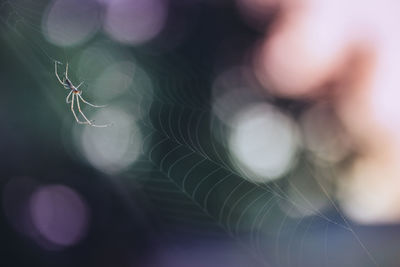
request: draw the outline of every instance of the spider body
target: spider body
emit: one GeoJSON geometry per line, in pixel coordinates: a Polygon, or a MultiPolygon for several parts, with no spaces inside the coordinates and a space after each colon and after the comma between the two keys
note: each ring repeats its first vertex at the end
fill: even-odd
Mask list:
{"type": "Polygon", "coordinates": [[[88,119],[82,111],[80,107],[80,101],[81,101],[86,104],[96,108],[105,107],[92,104],[83,99],[82,94],[82,90],[79,90],[79,88],[83,83],[82,81],[78,86],[74,86],[68,77],[68,64],[67,62],[66,69],[64,76],[62,81],[58,74],[57,68],[57,64],[61,64],[59,62],[55,61],[55,74],[57,79],[65,89],[70,90],[70,91],[66,98],[66,102],[67,104],[71,103],[71,110],[78,124],[86,124],[95,127],[106,127],[110,126],[110,124],[98,125],[93,123],[93,121],[88,119]],[[81,114],[85,121],[80,121],[77,116],[74,109],[74,103],[76,102],[78,109],[79,113],[81,114]],[[73,97],[70,99],[71,95],[73,97]]]}
{"type": "Polygon", "coordinates": [[[66,78],[64,81],[64,87],[67,89],[74,91],[74,93],[78,93],[79,91],[71,82],[70,80],[66,78]]]}

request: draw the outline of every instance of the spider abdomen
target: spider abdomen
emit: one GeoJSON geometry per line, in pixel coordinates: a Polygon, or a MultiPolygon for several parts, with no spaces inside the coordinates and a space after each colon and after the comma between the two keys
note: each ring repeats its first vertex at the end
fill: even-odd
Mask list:
{"type": "Polygon", "coordinates": [[[71,90],[73,86],[71,82],[67,79],[65,81],[66,86],[70,88],[71,90]]]}

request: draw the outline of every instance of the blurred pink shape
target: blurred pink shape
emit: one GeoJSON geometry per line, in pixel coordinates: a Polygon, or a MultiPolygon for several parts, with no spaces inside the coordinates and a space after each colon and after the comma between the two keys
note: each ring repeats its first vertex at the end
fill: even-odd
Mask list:
{"type": "Polygon", "coordinates": [[[336,4],[330,5],[324,0],[318,1],[300,1],[298,6],[289,6],[284,14],[274,27],[271,37],[262,46],[258,55],[257,72],[260,79],[268,88],[278,94],[288,96],[300,96],[313,93],[325,82],[334,75],[345,61],[346,53],[352,40],[350,32],[346,31],[346,23],[349,19],[346,13],[347,8],[352,4],[340,0],[335,2],[336,4]]]}
{"type": "Polygon", "coordinates": [[[294,98],[319,96],[323,94],[331,96],[329,100],[350,138],[357,146],[363,157],[358,157],[345,175],[348,182],[341,183],[342,189],[340,196],[344,207],[353,207],[346,209],[353,218],[365,222],[400,221],[400,214],[393,204],[400,202],[400,193],[390,188],[400,188],[400,180],[394,178],[400,176],[400,169],[396,166],[400,164],[400,52],[400,35],[398,31],[400,6],[400,2],[395,1],[361,0],[348,1],[342,0],[286,0],[281,2],[283,10],[270,35],[256,52],[255,72],[266,89],[277,95],[294,98]],[[381,197],[373,198],[381,204],[371,205],[370,198],[364,196],[375,193],[381,197]],[[370,210],[363,215],[354,213],[355,210],[370,210]]]}

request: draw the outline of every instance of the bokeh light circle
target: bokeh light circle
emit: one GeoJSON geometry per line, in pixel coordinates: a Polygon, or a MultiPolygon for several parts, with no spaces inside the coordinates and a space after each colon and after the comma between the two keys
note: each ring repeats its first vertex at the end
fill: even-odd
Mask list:
{"type": "Polygon", "coordinates": [[[116,173],[123,170],[136,161],[141,152],[142,146],[142,135],[140,129],[136,123],[136,118],[132,115],[122,109],[112,108],[106,108],[96,112],[92,117],[96,122],[109,122],[113,124],[109,127],[105,128],[85,127],[77,136],[79,146],[87,160],[95,167],[100,170],[107,173],[116,173]]]}
{"type": "Polygon", "coordinates": [[[234,164],[250,178],[253,182],[265,182],[280,177],[290,169],[294,163],[299,143],[298,131],[296,126],[290,117],[279,111],[271,105],[263,103],[254,105],[240,112],[234,119],[231,125],[235,125],[229,139],[229,148],[234,160],[234,164]]]}
{"type": "Polygon", "coordinates": [[[135,67],[133,63],[126,61],[128,62],[120,62],[112,64],[109,66],[99,75],[94,84],[95,89],[96,88],[95,92],[97,96],[102,99],[111,99],[119,96],[127,91],[133,80],[133,75],[135,67]],[[112,90],[109,89],[112,88],[112,90]]]}
{"type": "Polygon", "coordinates": [[[351,151],[351,144],[341,124],[329,106],[321,103],[316,105],[315,105],[302,114],[300,120],[303,136],[304,143],[308,150],[312,152],[314,161],[321,164],[336,164],[348,156],[351,151]]]}
{"type": "Polygon", "coordinates": [[[104,68],[104,70],[100,73],[93,83],[89,85],[88,91],[91,91],[96,99],[102,99],[106,101],[123,97],[125,99],[130,98],[130,102],[132,106],[136,105],[138,108],[145,101],[151,100],[153,95],[153,90],[150,78],[140,66],[131,61],[117,61],[104,68]]]}
{"type": "Polygon", "coordinates": [[[84,200],[77,193],[67,186],[61,185],[50,185],[39,188],[32,196],[30,202],[30,210],[33,223],[36,228],[45,239],[55,245],[64,246],[69,246],[77,244],[85,235],[88,227],[89,219],[89,210],[84,200]]]}
{"type": "Polygon", "coordinates": [[[108,1],[107,3],[104,26],[105,31],[115,40],[126,44],[134,45],[143,43],[155,37],[162,29],[165,23],[167,12],[167,7],[165,1],[159,0],[116,0],[112,1],[108,1]]]}
{"type": "Polygon", "coordinates": [[[43,15],[42,27],[46,37],[49,41],[57,45],[64,46],[71,46],[83,42],[96,33],[100,24],[100,6],[95,0],[55,0],[49,7],[44,17],[43,15]]]}
{"type": "Polygon", "coordinates": [[[231,122],[232,117],[237,111],[238,107],[242,108],[246,106],[252,105],[265,96],[259,92],[250,68],[246,66],[234,66],[220,73],[213,83],[212,88],[212,112],[220,121],[227,125],[231,122]]]}

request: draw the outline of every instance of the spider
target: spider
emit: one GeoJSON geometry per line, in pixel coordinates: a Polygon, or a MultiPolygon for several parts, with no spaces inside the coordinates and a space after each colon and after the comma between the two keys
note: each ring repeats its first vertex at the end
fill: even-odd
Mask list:
{"type": "Polygon", "coordinates": [[[97,108],[105,107],[105,105],[95,105],[88,102],[82,97],[82,90],[79,90],[79,88],[83,83],[82,81],[78,86],[74,86],[68,77],[68,62],[66,65],[66,69],[65,74],[63,78],[63,80],[61,80],[58,74],[57,68],[57,64],[62,64],[62,63],[55,61],[55,74],[58,80],[65,89],[70,90],[70,91],[66,98],[66,102],[67,104],[71,103],[71,110],[78,124],[85,124],[89,125],[93,127],[107,127],[111,125],[112,124],[106,124],[100,125],[94,124],[94,120],[89,120],[82,111],[80,107],[80,100],[86,104],[91,106],[97,108]],[[74,107],[75,99],[76,101],[79,112],[85,120],[86,121],[80,121],[77,116],[75,112],[74,107]],[[69,98],[72,96],[72,99],[69,98]]]}

